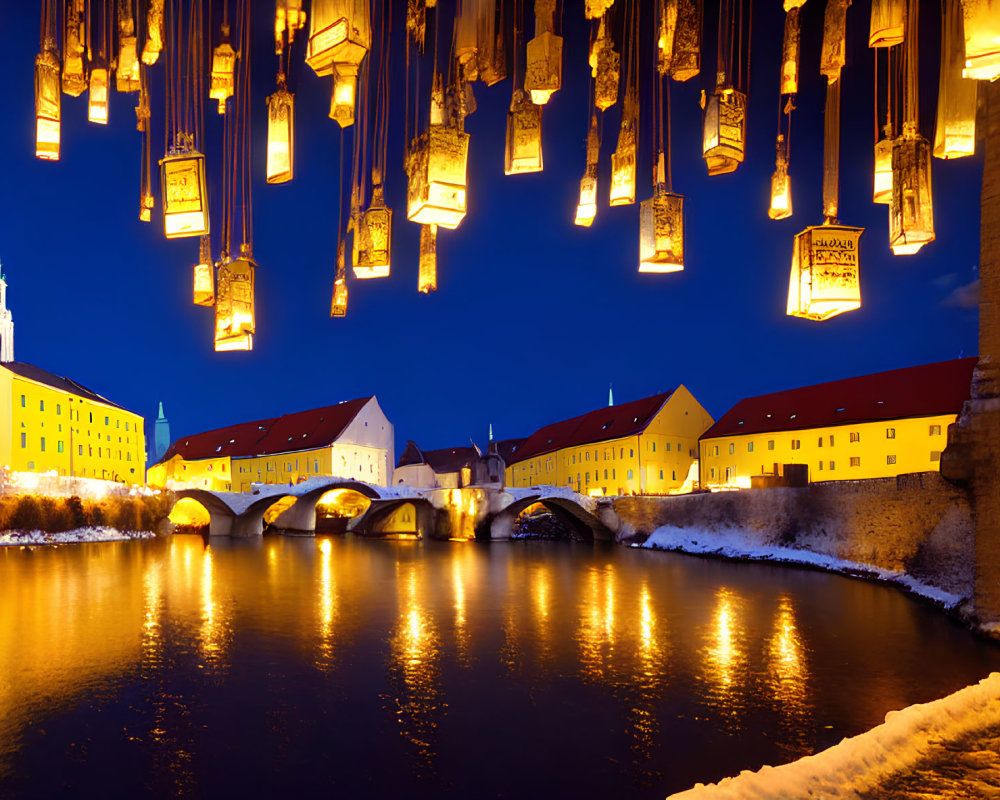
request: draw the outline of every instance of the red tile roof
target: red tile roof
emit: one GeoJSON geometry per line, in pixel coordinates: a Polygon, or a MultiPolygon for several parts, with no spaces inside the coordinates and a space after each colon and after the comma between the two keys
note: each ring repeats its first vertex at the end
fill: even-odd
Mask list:
{"type": "Polygon", "coordinates": [[[332,444],[372,397],[365,397],[321,408],[284,415],[279,417],[242,423],[214,430],[182,437],[174,441],[163,456],[164,462],[178,454],[186,460],[226,457],[245,457],[267,455],[324,447],[332,444]]]}
{"type": "Polygon", "coordinates": [[[741,400],[699,438],[705,439],[718,437],[832,426],[853,423],[959,413],[965,400],[969,398],[972,373],[977,358],[961,359],[911,367],[803,387],[741,400]]]}
{"type": "Polygon", "coordinates": [[[476,447],[471,446],[431,450],[421,450],[413,441],[408,441],[407,446],[397,463],[397,467],[419,464],[426,464],[437,474],[457,472],[464,467],[469,467],[481,458],[481,453],[476,447]]]}
{"type": "Polygon", "coordinates": [[[513,461],[508,463],[516,463],[570,446],[584,445],[637,434],[644,430],[673,392],[671,391],[623,404],[601,408],[571,419],[551,424],[540,429],[525,439],[512,455],[513,461]]]}

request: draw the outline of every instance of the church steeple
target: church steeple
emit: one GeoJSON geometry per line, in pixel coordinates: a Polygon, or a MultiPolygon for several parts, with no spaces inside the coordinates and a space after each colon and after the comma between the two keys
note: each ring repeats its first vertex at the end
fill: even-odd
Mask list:
{"type": "Polygon", "coordinates": [[[155,422],[154,429],[154,452],[156,460],[159,461],[169,447],[170,441],[169,422],[164,416],[162,401],[159,401],[158,416],[155,422]]]}
{"type": "Polygon", "coordinates": [[[613,395],[613,388],[611,384],[609,384],[609,395],[608,406],[610,407],[614,406],[613,395]]]}
{"type": "Polygon", "coordinates": [[[12,314],[6,305],[6,282],[5,277],[0,270],[0,362],[7,363],[14,361],[13,335],[13,323],[12,314]]]}

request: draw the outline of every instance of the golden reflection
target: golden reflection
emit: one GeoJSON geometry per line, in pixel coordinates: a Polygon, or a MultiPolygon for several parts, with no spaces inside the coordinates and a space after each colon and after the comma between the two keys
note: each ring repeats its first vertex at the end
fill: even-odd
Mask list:
{"type": "Polygon", "coordinates": [[[637,766],[641,769],[648,785],[661,777],[661,773],[652,766],[654,755],[660,740],[660,727],[656,712],[661,704],[661,691],[667,659],[667,645],[657,634],[657,621],[648,584],[645,578],[640,587],[638,599],[638,645],[636,649],[637,661],[634,671],[635,678],[634,682],[635,692],[629,715],[629,733],[632,739],[631,746],[637,766]]]}
{"type": "Polygon", "coordinates": [[[807,727],[812,711],[809,701],[809,674],[803,639],[796,626],[793,606],[789,596],[783,595],[780,600],[772,634],[768,642],[768,658],[767,683],[780,714],[778,744],[792,755],[798,756],[810,752],[810,732],[807,727]]]}
{"type": "Polygon", "coordinates": [[[452,558],[452,579],[455,615],[455,640],[456,654],[459,662],[467,666],[469,659],[469,636],[466,613],[466,573],[468,566],[468,555],[473,553],[470,549],[466,548],[460,557],[457,553],[452,558]]]}
{"type": "Polygon", "coordinates": [[[707,644],[701,652],[701,679],[705,686],[705,700],[708,705],[714,706],[721,717],[724,729],[739,730],[739,721],[746,706],[745,687],[748,665],[744,627],[744,601],[735,592],[721,586],[716,593],[716,604],[712,621],[706,633],[707,644]]]}
{"type": "Polygon", "coordinates": [[[331,666],[334,653],[334,622],[336,614],[334,587],[334,581],[332,571],[332,547],[329,539],[324,539],[319,542],[318,548],[319,554],[319,585],[318,598],[319,641],[317,665],[321,669],[327,669],[331,666]]]}
{"type": "Polygon", "coordinates": [[[161,619],[163,598],[163,589],[159,563],[152,561],[147,565],[143,578],[143,603],[144,615],[141,640],[142,663],[145,670],[154,670],[162,666],[163,656],[163,640],[161,619]]]}
{"type": "Polygon", "coordinates": [[[613,568],[608,564],[603,570],[594,564],[588,569],[581,606],[581,612],[576,637],[580,653],[581,673],[585,680],[599,681],[608,677],[612,664],[616,636],[615,625],[615,586],[613,568]]]}
{"type": "Polygon", "coordinates": [[[225,662],[228,621],[225,614],[225,609],[217,600],[215,594],[215,570],[211,546],[205,546],[201,567],[201,610],[200,649],[206,665],[214,669],[219,669],[227,666],[225,662]]]}

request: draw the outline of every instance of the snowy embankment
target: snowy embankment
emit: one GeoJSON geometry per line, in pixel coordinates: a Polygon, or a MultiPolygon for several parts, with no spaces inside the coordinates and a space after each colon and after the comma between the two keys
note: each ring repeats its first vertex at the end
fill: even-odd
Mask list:
{"type": "Polygon", "coordinates": [[[11,531],[0,533],[0,546],[29,546],[71,544],[91,542],[104,542],[137,539],[151,538],[155,536],[153,532],[139,531],[121,531],[110,527],[100,526],[98,527],[87,527],[54,533],[36,530],[27,532],[11,531]]]}
{"type": "Polygon", "coordinates": [[[665,525],[657,528],[640,547],[741,559],[769,561],[796,564],[824,569],[849,575],[878,579],[898,585],[947,609],[954,609],[963,601],[963,597],[923,583],[902,571],[885,570],[868,564],[842,559],[798,548],[775,545],[762,545],[744,530],[733,528],[721,528],[709,531],[665,525]]]}
{"type": "Polygon", "coordinates": [[[755,772],[746,771],[737,776],[709,785],[698,784],[692,789],[672,795],[669,800],[761,800],[765,798],[854,798],[868,796],[879,786],[900,775],[910,772],[943,744],[1000,725],[1000,673],[993,673],[977,684],[935,701],[888,712],[883,724],[865,733],[849,738],[822,752],[779,767],[766,766],[755,772]]]}

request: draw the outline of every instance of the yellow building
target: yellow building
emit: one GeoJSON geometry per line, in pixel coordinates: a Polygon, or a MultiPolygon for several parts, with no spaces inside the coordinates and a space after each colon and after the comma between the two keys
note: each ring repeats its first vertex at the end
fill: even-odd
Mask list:
{"type": "Polygon", "coordinates": [[[27,363],[13,361],[0,364],[0,462],[14,471],[41,472],[55,471],[58,475],[103,479],[133,484],[142,483],[144,478],[145,446],[143,417],[119,406],[68,378],[60,377],[27,363]]]}
{"type": "Polygon", "coordinates": [[[665,494],[691,490],[695,481],[698,437],[713,423],[713,419],[682,384],[675,391],[601,409],[541,428],[513,449],[506,471],[506,484],[513,487],[541,485],[568,486],[581,493],[594,495],[665,494]]]}
{"type": "Polygon", "coordinates": [[[840,380],[741,400],[700,437],[701,486],[708,489],[750,488],[752,477],[781,475],[785,464],[806,465],[810,481],[847,480],[896,476],[908,472],[939,470],[941,453],[946,447],[948,425],[954,422],[970,392],[971,378],[976,359],[972,357],[840,380]]]}
{"type": "Polygon", "coordinates": [[[179,438],[172,443],[161,460],[147,470],[147,481],[151,486],[180,488],[188,487],[222,491],[250,491],[252,484],[294,483],[316,476],[335,476],[382,486],[388,486],[394,462],[394,428],[372,396],[321,408],[243,423],[179,438]]]}

